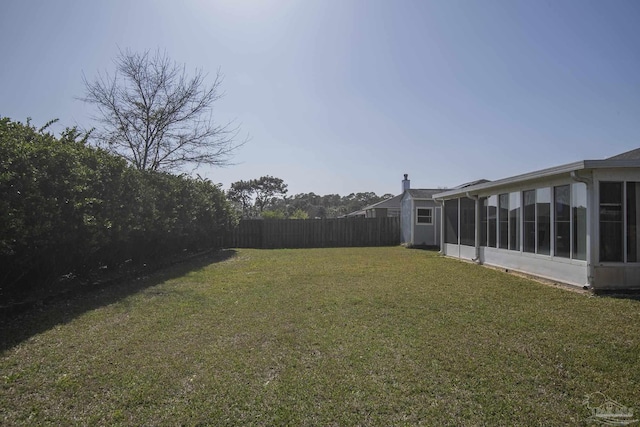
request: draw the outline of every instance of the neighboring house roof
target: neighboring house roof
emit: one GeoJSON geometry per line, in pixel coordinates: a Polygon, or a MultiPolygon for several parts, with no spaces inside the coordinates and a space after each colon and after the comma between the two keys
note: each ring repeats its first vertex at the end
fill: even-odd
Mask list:
{"type": "Polygon", "coordinates": [[[400,209],[401,205],[402,194],[395,196],[376,203],[365,207],[360,210],[349,213],[343,216],[346,216],[344,217],[364,216],[366,215],[366,211],[370,209],[382,208],[391,209],[400,209]]]}
{"type": "Polygon", "coordinates": [[[408,189],[403,193],[374,204],[365,207],[360,210],[346,214],[345,217],[365,216],[367,210],[383,208],[401,210],[401,201],[405,194],[410,194],[413,199],[432,199],[433,194],[438,193],[443,191],[443,189],[408,189]]]}
{"type": "Polygon", "coordinates": [[[454,189],[434,194],[434,198],[440,199],[459,196],[478,191],[488,189],[498,188],[532,180],[550,177],[564,174],[577,173],[582,170],[586,170],[610,168],[640,168],[640,158],[636,159],[616,159],[594,160],[585,160],[527,173],[494,181],[490,181],[462,188],[454,189]]]}
{"type": "Polygon", "coordinates": [[[405,192],[415,199],[432,199],[434,194],[440,193],[447,190],[443,189],[409,189],[405,191],[405,192]]]}
{"type": "Polygon", "coordinates": [[[395,209],[393,208],[400,209],[400,203],[402,196],[402,194],[390,198],[386,199],[382,201],[368,206],[362,209],[366,211],[369,209],[380,208],[395,209]]]}
{"type": "Polygon", "coordinates": [[[636,148],[638,149],[631,150],[614,156],[607,159],[608,160],[631,160],[640,159],[640,148],[636,148]]]}
{"type": "Polygon", "coordinates": [[[365,216],[366,214],[365,210],[358,210],[344,215],[341,217],[350,217],[365,216]]]}

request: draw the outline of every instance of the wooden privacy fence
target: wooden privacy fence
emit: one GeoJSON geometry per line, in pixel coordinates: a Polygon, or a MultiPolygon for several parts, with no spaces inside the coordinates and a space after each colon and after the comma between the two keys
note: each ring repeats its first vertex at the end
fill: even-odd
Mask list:
{"type": "Polygon", "coordinates": [[[306,248],[364,246],[391,246],[400,244],[400,217],[386,217],[384,218],[350,218],[299,220],[241,220],[237,228],[227,235],[225,247],[250,248],[306,248]]]}

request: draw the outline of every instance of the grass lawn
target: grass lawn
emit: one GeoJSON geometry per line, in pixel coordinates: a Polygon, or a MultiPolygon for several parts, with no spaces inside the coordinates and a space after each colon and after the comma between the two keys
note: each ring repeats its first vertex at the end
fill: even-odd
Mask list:
{"type": "Polygon", "coordinates": [[[584,425],[590,413],[583,403],[586,394],[600,392],[640,413],[640,301],[592,296],[551,287],[491,269],[440,257],[437,253],[396,247],[301,250],[239,250],[231,258],[179,265],[154,276],[60,302],[3,324],[0,360],[0,425],[291,425],[328,426],[375,425],[584,425]]]}

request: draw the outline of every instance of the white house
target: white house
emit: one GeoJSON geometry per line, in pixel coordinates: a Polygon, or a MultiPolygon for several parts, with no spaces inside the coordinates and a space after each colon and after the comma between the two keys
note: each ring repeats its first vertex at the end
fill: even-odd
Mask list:
{"type": "Polygon", "coordinates": [[[640,148],[605,160],[586,160],[489,182],[482,182],[434,194],[433,198],[441,203],[444,209],[441,230],[441,252],[446,255],[526,273],[578,286],[589,286],[595,290],[640,289],[640,170],[640,148]]]}
{"type": "Polygon", "coordinates": [[[402,182],[402,192],[400,202],[401,232],[401,243],[410,246],[440,247],[440,234],[441,208],[439,204],[433,199],[433,195],[443,191],[440,189],[410,189],[410,181],[406,173],[402,182]]]}

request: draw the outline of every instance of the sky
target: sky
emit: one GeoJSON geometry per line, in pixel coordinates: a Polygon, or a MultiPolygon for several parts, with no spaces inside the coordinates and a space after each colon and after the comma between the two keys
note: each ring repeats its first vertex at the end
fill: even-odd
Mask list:
{"type": "Polygon", "coordinates": [[[226,168],[200,168],[196,172],[227,189],[232,182],[270,175],[284,179],[290,194],[313,192],[320,195],[365,192],[400,194],[403,174],[409,174],[412,188],[444,188],[483,178],[493,180],[585,159],[602,159],[640,146],[640,1],[542,0],[441,0],[437,1],[379,0],[226,0],[138,1],[4,0],[0,20],[0,116],[24,123],[29,116],[37,126],[57,117],[56,134],[67,126],[92,127],[93,108],[77,99],[84,95],[83,76],[92,81],[99,73],[112,72],[119,50],[162,51],[190,72],[200,69],[208,73],[210,84],[218,69],[224,76],[222,88],[226,95],[214,104],[214,121],[221,124],[232,121],[240,126],[239,140],[250,138],[226,168]]]}

